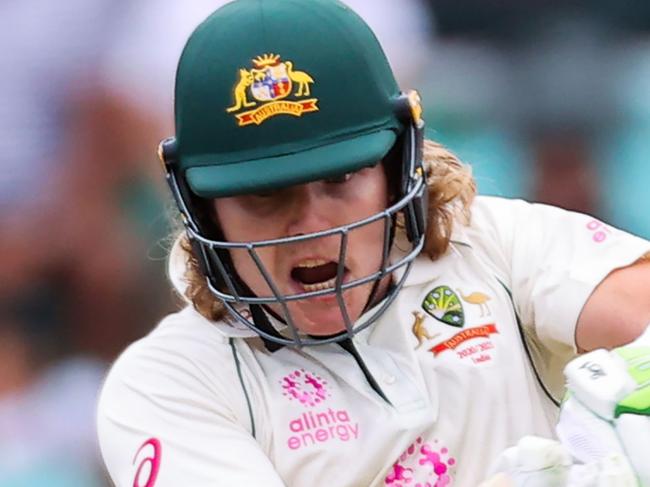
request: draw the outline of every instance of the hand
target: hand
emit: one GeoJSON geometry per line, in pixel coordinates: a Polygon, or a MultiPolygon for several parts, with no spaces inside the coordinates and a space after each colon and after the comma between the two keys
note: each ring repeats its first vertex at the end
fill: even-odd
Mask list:
{"type": "Polygon", "coordinates": [[[585,464],[576,464],[564,445],[557,441],[543,438],[529,436],[521,439],[517,445],[506,450],[500,455],[491,471],[499,472],[478,486],[481,487],[637,487],[637,481],[627,461],[623,456],[616,454],[606,455],[601,459],[585,464]]]}
{"type": "Polygon", "coordinates": [[[650,327],[643,335],[633,342],[610,352],[597,350],[574,359],[565,369],[568,391],[567,401],[563,404],[557,429],[558,437],[574,459],[585,464],[597,462],[612,456],[629,461],[638,481],[637,486],[650,487],[650,327]]]}
{"type": "Polygon", "coordinates": [[[526,436],[515,446],[503,452],[491,470],[495,475],[479,487],[650,487],[650,328],[644,334],[632,343],[612,351],[598,350],[581,356],[569,363],[565,369],[568,393],[561,410],[557,431],[561,444],[552,440],[526,436]]]}
{"type": "Polygon", "coordinates": [[[478,487],[566,487],[569,470],[573,462],[569,454],[559,442],[543,438],[531,436],[526,436],[521,439],[516,446],[511,447],[502,452],[491,469],[492,472],[499,472],[483,483],[478,487]]]}

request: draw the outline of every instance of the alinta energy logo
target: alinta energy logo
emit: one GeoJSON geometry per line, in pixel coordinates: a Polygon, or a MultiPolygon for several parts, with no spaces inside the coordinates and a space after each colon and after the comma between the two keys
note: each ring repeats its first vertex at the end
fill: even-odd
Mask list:
{"type": "Polygon", "coordinates": [[[303,369],[299,369],[292,372],[280,380],[283,390],[283,395],[287,397],[291,400],[295,400],[307,407],[312,407],[323,402],[329,395],[327,388],[327,382],[315,374],[307,372],[303,369]]]}
{"type": "Polygon", "coordinates": [[[288,426],[287,447],[292,450],[296,450],[334,441],[347,442],[355,440],[359,437],[359,424],[351,420],[349,412],[345,409],[340,409],[332,407],[324,407],[330,396],[327,381],[314,373],[299,369],[291,372],[279,381],[283,390],[283,395],[291,401],[299,404],[309,410],[290,420],[288,426]]]}

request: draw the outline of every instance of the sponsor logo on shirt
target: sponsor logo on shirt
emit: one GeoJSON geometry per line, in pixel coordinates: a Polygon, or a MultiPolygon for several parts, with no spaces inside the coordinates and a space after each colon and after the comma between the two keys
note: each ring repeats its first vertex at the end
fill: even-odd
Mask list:
{"type": "Polygon", "coordinates": [[[411,444],[392,466],[390,472],[385,478],[384,485],[395,487],[446,487],[452,485],[453,479],[451,471],[456,464],[456,459],[450,456],[448,448],[440,446],[438,440],[434,440],[433,444],[425,442],[421,437],[411,444]]]}
{"type": "Polygon", "coordinates": [[[312,407],[324,401],[329,395],[327,388],[327,382],[317,375],[306,371],[302,369],[291,372],[280,380],[283,390],[283,395],[293,401],[294,400],[307,407],[312,407]]]}
{"type": "Polygon", "coordinates": [[[287,443],[288,447],[293,450],[311,446],[320,443],[325,443],[335,441],[347,442],[358,439],[359,435],[359,424],[351,421],[349,414],[345,409],[336,410],[329,408],[320,412],[310,411],[303,414],[289,422],[289,428],[292,434],[288,438],[287,443]]]}
{"type": "Polygon", "coordinates": [[[162,451],[162,447],[160,441],[155,438],[150,438],[143,443],[136,452],[132,464],[138,466],[134,476],[133,487],[154,487],[156,482],[160,466],[162,451]]]}
{"type": "Polygon", "coordinates": [[[289,421],[288,428],[287,446],[292,450],[296,450],[330,442],[346,442],[355,440],[359,438],[359,423],[351,420],[349,412],[345,409],[336,408],[329,405],[324,408],[331,395],[328,388],[327,381],[317,374],[301,369],[290,372],[279,381],[283,391],[282,394],[292,402],[298,404],[303,408],[309,409],[289,421]]]}
{"type": "Polygon", "coordinates": [[[601,243],[605,242],[612,233],[612,229],[600,221],[595,219],[588,221],[586,226],[587,230],[592,233],[592,240],[596,243],[601,243]]]}

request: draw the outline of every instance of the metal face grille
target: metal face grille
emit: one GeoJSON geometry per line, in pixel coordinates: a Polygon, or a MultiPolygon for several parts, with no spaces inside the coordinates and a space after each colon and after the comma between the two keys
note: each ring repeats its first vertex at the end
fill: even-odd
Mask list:
{"type": "Polygon", "coordinates": [[[423,181],[421,177],[408,193],[399,201],[390,207],[365,219],[342,226],[304,235],[254,242],[232,242],[211,240],[202,235],[191,225],[187,225],[188,236],[195,241],[203,255],[199,256],[207,265],[207,282],[211,292],[221,300],[234,318],[266,339],[283,345],[300,346],[317,345],[341,341],[354,335],[376,321],[392,302],[405,281],[413,261],[424,246],[424,235],[420,235],[417,241],[410,243],[411,247],[391,262],[390,255],[394,222],[400,212],[404,211],[414,198],[425,190],[423,181]],[[334,286],[330,288],[294,294],[282,294],[259,256],[258,250],[265,247],[289,245],[333,236],[339,239],[337,271],[334,286]],[[321,338],[306,336],[300,332],[288,308],[288,302],[327,295],[335,295],[346,328],[344,332],[333,337],[321,338]],[[377,271],[364,277],[344,282],[349,234],[357,229],[383,221],[383,241],[381,265],[377,271]],[[376,283],[401,268],[405,269],[398,282],[393,283],[387,297],[355,324],[350,318],[343,296],[345,291],[368,283],[376,283]],[[224,256],[231,250],[243,250],[248,254],[271,291],[270,296],[257,296],[243,290],[237,279],[228,269],[224,256]],[[280,320],[287,326],[283,335],[269,333],[258,326],[249,315],[241,311],[249,306],[261,306],[270,304],[280,304],[280,320]]]}

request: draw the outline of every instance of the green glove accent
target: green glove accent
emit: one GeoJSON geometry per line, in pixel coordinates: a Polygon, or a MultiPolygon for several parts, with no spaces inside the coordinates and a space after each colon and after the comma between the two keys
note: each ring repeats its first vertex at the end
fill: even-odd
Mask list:
{"type": "Polygon", "coordinates": [[[623,414],[634,414],[650,416],[650,347],[641,347],[627,346],[614,350],[618,355],[626,361],[628,374],[638,385],[637,389],[617,403],[614,416],[616,418],[623,414]]]}

